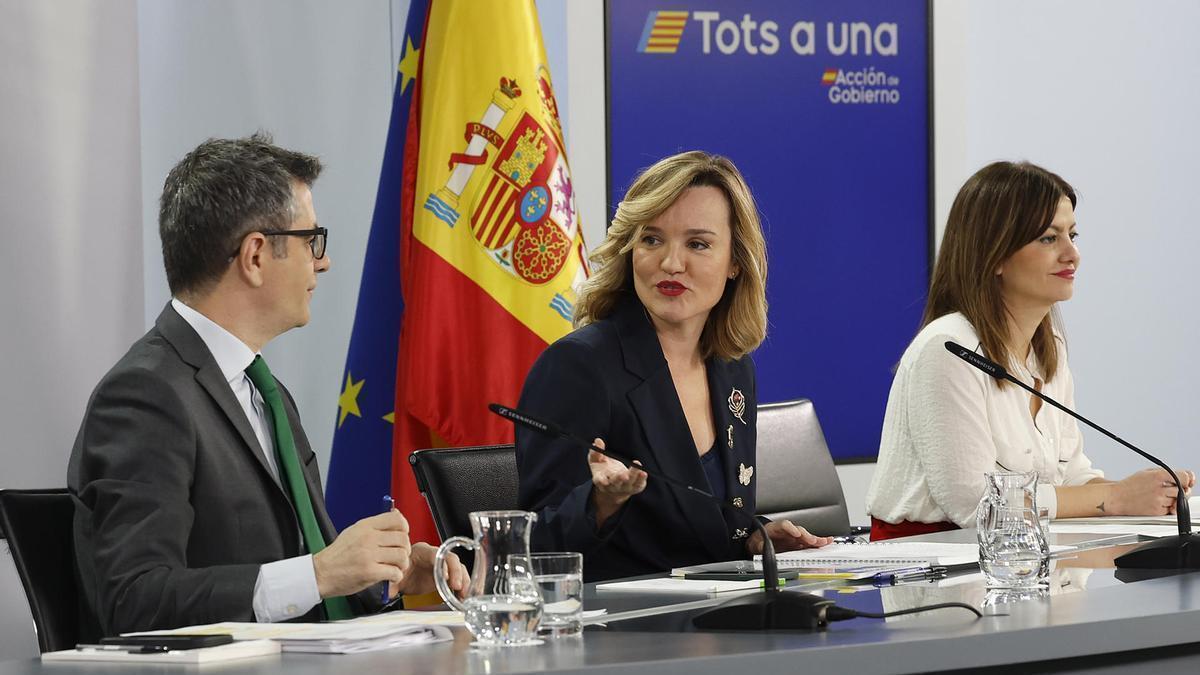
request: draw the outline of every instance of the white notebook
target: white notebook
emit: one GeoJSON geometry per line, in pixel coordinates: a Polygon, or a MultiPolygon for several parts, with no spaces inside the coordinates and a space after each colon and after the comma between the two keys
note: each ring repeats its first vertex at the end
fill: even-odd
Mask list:
{"type": "Polygon", "coordinates": [[[748,591],[763,588],[763,579],[753,578],[743,581],[721,580],[704,580],[684,579],[676,577],[662,577],[649,579],[601,583],[596,586],[597,591],[637,592],[665,594],[690,594],[709,595],[737,591],[748,591]]]}
{"type": "MultiPolygon", "coordinates": [[[[978,562],[979,546],[974,543],[892,542],[873,542],[864,544],[832,544],[824,547],[779,553],[776,557],[779,569],[788,569],[821,566],[854,565],[954,565],[978,562]]],[[[761,564],[761,556],[755,556],[755,561],[761,564]]]]}

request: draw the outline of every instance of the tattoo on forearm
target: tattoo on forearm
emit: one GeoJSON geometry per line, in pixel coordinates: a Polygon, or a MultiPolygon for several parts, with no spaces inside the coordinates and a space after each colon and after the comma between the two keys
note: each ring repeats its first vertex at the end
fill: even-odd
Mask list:
{"type": "Polygon", "coordinates": [[[1095,508],[1101,512],[1106,512],[1104,502],[1102,502],[1095,508]]]}

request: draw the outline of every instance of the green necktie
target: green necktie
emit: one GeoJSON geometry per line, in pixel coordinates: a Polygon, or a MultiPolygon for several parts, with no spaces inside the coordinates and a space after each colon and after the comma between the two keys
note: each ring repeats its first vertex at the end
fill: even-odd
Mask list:
{"type": "MultiPolygon", "coordinates": [[[[257,355],[254,360],[245,371],[263,398],[273,425],[277,460],[281,481],[286,484],[292,498],[308,552],[315,555],[327,546],[319,527],[308,491],[302,468],[299,462],[293,435],[278,387],[264,359],[257,355]]],[[[328,620],[339,620],[353,617],[353,612],[346,598],[341,596],[323,599],[328,620]]]]}

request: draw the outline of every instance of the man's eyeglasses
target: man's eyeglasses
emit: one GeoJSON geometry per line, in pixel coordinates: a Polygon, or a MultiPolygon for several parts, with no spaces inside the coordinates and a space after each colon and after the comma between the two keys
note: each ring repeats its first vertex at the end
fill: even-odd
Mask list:
{"type": "MultiPolygon", "coordinates": [[[[259,230],[258,232],[266,236],[288,236],[311,237],[309,243],[314,259],[317,260],[321,259],[325,256],[328,230],[324,227],[319,227],[315,228],[302,230],[259,230]]],[[[236,251],[233,257],[236,257],[236,251]]]]}

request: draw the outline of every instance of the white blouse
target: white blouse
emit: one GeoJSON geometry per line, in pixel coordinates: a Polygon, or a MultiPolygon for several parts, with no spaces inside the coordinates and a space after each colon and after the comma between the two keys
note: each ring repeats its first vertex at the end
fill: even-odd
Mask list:
{"type": "MultiPolygon", "coordinates": [[[[920,331],[903,355],[890,390],[883,427],[878,462],[867,495],[867,511],[871,516],[890,523],[952,521],[962,527],[975,527],[975,510],[984,491],[984,473],[998,470],[1035,471],[1039,473],[1038,506],[1056,517],[1057,505],[1054,485],[1081,485],[1102,476],[1082,451],[1082,439],[1075,419],[1045,403],[1034,418],[1030,413],[1030,394],[1009,382],[1001,389],[992,378],[947,351],[944,344],[948,339],[982,354],[982,346],[973,327],[963,315],[956,313],[938,318],[920,331]]],[[[1057,372],[1041,391],[1070,408],[1074,408],[1073,382],[1065,357],[1065,350],[1060,349],[1057,372]]],[[[1032,349],[1027,363],[1010,369],[1010,374],[1032,387],[1035,374],[1045,382],[1032,349]]]]}

